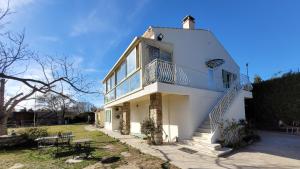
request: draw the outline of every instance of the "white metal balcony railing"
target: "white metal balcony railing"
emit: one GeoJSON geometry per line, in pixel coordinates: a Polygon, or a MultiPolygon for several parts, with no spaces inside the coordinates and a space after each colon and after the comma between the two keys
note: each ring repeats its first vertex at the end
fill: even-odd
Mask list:
{"type": "Polygon", "coordinates": [[[166,61],[155,59],[147,65],[146,64],[144,75],[144,83],[143,81],[144,86],[147,85],[148,85],[154,82],[160,82],[176,84],[181,85],[186,85],[190,84],[190,82],[187,75],[183,70],[181,67],[179,67],[172,63],[166,61]]]}
{"type": "Polygon", "coordinates": [[[146,86],[152,83],[156,82],[160,82],[174,84],[182,86],[186,86],[195,88],[204,89],[208,89],[218,91],[223,91],[224,89],[222,85],[217,85],[218,82],[214,81],[214,79],[222,79],[222,75],[218,75],[214,74],[212,78],[208,76],[208,72],[204,72],[183,66],[178,65],[170,62],[157,59],[155,59],[147,65],[145,66],[144,70],[144,74],[143,85],[146,86]]]}
{"type": "MultiPolygon", "coordinates": [[[[146,86],[155,82],[160,82],[174,84],[183,86],[187,86],[195,88],[204,89],[209,89],[217,91],[224,91],[224,87],[223,84],[216,84],[219,83],[224,83],[222,79],[222,75],[213,75],[212,79],[209,77],[207,72],[203,72],[182,66],[166,61],[156,59],[145,66],[144,73],[143,85],[146,86]]],[[[248,77],[246,75],[240,74],[240,82],[242,86],[246,89],[251,90],[251,84],[248,77]]],[[[230,87],[231,85],[229,83],[226,86],[230,87]]]]}

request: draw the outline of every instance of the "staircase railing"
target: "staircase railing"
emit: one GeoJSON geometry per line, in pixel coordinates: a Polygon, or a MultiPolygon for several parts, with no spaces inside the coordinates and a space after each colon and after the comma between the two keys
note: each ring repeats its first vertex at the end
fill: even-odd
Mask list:
{"type": "Polygon", "coordinates": [[[217,130],[221,123],[224,115],[226,111],[231,104],[241,87],[240,83],[238,81],[234,81],[231,86],[225,91],[223,96],[222,97],[213,108],[209,114],[211,130],[212,134],[213,133],[217,130]]]}

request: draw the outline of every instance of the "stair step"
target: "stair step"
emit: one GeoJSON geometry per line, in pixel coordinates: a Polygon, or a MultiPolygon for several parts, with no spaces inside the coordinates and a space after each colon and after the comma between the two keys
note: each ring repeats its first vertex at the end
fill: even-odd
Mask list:
{"type": "Polygon", "coordinates": [[[221,157],[226,155],[232,152],[234,150],[231,148],[224,147],[222,148],[217,151],[216,150],[216,155],[217,157],[221,157]]]}
{"type": "Polygon", "coordinates": [[[212,134],[211,133],[199,132],[194,132],[194,136],[204,137],[207,138],[211,138],[212,136],[212,134]]]}
{"type": "Polygon", "coordinates": [[[205,124],[203,124],[199,127],[201,128],[210,129],[211,127],[212,126],[205,124]]]}
{"type": "Polygon", "coordinates": [[[199,128],[198,127],[197,132],[210,133],[211,133],[211,129],[203,128],[199,128]]]}
{"type": "Polygon", "coordinates": [[[187,145],[199,147],[204,148],[209,148],[211,150],[218,150],[222,148],[220,144],[216,143],[207,143],[199,141],[188,140],[184,140],[184,142],[183,143],[187,144],[187,145]]]}
{"type": "Polygon", "coordinates": [[[210,125],[210,120],[207,120],[202,123],[202,124],[209,125],[210,125]]]}
{"type": "Polygon", "coordinates": [[[192,140],[198,142],[202,142],[210,144],[211,143],[211,139],[203,137],[194,136],[193,135],[192,140]]]}

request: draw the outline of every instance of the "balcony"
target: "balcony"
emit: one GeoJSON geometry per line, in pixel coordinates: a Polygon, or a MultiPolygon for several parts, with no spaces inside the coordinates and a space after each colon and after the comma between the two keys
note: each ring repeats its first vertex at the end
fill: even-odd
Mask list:
{"type": "MultiPolygon", "coordinates": [[[[204,72],[190,68],[182,66],[166,61],[155,59],[147,65],[144,70],[144,75],[143,86],[146,86],[155,82],[159,82],[172,84],[176,85],[192,87],[192,88],[205,89],[217,91],[224,91],[225,89],[223,85],[223,78],[221,74],[219,75],[215,74],[210,77],[209,72],[204,72]]],[[[248,76],[240,74],[240,82],[245,90],[252,90],[251,82],[249,80],[248,76]]]]}
{"type": "MultiPolygon", "coordinates": [[[[217,91],[222,91],[226,90],[223,83],[222,76],[216,74],[212,77],[210,77],[208,72],[203,72],[182,66],[166,61],[155,59],[144,67],[144,69],[139,69],[134,72],[127,77],[105,94],[105,104],[109,103],[117,99],[121,98],[130,94],[142,88],[141,84],[143,84],[144,87],[153,83],[158,82],[184,86],[201,89],[205,89],[217,91]],[[143,70],[143,81],[141,82],[141,70],[143,70]]],[[[242,88],[249,91],[252,90],[251,82],[249,80],[248,76],[242,74],[239,76],[239,82],[242,88]]],[[[227,85],[230,86],[230,84],[227,85]]]]}
{"type": "Polygon", "coordinates": [[[123,80],[108,92],[105,94],[104,101],[106,103],[108,103],[131,93],[132,92],[133,92],[141,87],[141,77],[140,79],[141,73],[141,69],[139,69],[133,73],[123,80]]]}
{"type": "Polygon", "coordinates": [[[212,84],[207,84],[209,83],[209,79],[207,75],[207,72],[203,72],[182,66],[169,62],[157,59],[155,59],[145,67],[144,78],[143,85],[146,86],[155,82],[159,82],[173,84],[182,86],[186,86],[196,88],[211,89],[215,89],[216,85],[212,82],[212,84]]]}

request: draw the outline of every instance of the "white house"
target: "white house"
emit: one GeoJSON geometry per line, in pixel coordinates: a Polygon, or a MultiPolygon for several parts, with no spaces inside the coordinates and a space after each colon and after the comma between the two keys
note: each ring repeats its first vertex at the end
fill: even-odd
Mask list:
{"type": "Polygon", "coordinates": [[[103,80],[105,88],[105,105],[104,105],[106,117],[105,129],[116,130],[122,129],[125,134],[140,134],[141,122],[145,119],[150,117],[154,119],[157,126],[162,126],[162,131],[155,136],[161,139],[165,142],[171,142],[187,140],[210,143],[214,143],[218,138],[219,122],[225,119],[245,119],[245,110],[244,99],[247,97],[251,98],[253,93],[249,92],[248,79],[245,75],[240,75],[240,68],[211,31],[202,29],[195,29],[195,19],[191,16],[186,16],[183,20],[183,28],[155,27],[149,27],[142,36],[135,37],[116,63],[107,74],[103,80]],[[123,122],[120,128],[120,118],[123,122]]]}

